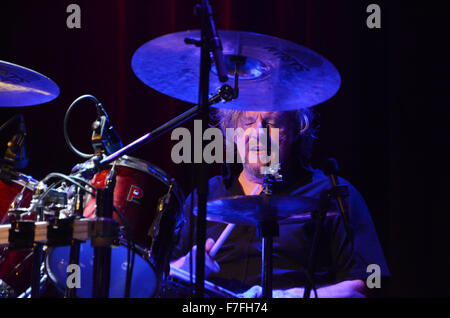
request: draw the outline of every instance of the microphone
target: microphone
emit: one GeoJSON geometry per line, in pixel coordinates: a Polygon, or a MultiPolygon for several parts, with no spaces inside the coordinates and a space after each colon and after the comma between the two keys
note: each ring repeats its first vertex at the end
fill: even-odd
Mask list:
{"type": "Polygon", "coordinates": [[[217,76],[221,82],[228,82],[228,77],[224,59],[222,43],[217,33],[213,17],[213,12],[208,0],[202,0],[202,5],[199,4],[194,7],[194,15],[203,17],[202,24],[202,28],[205,33],[203,38],[201,40],[190,38],[185,38],[184,41],[187,44],[191,44],[195,45],[199,47],[203,44],[202,41],[208,41],[207,45],[209,50],[212,54],[213,59],[217,70],[217,76]]]}
{"type": "Polygon", "coordinates": [[[114,153],[119,150],[123,147],[122,142],[118,134],[111,123],[107,114],[105,110],[100,102],[96,103],[97,113],[97,119],[92,126],[93,132],[91,140],[95,155],[98,155],[104,153],[107,155],[114,153]]]}
{"type": "Polygon", "coordinates": [[[208,31],[210,35],[210,40],[211,50],[213,54],[215,64],[217,69],[219,80],[222,82],[226,82],[228,79],[226,68],[225,66],[221,40],[217,34],[217,33],[213,17],[213,12],[208,0],[203,0],[204,9],[206,10],[205,15],[206,13],[206,19],[208,26],[208,31]]]}
{"type": "Polygon", "coordinates": [[[13,117],[5,123],[0,127],[0,131],[1,131],[15,122],[19,120],[19,124],[16,131],[14,135],[7,144],[7,148],[3,158],[1,167],[0,172],[2,179],[6,179],[10,180],[13,175],[16,175],[15,170],[18,169],[22,169],[26,167],[28,163],[28,158],[26,155],[26,145],[25,147],[26,129],[25,122],[22,114],[18,114],[13,117]]]}

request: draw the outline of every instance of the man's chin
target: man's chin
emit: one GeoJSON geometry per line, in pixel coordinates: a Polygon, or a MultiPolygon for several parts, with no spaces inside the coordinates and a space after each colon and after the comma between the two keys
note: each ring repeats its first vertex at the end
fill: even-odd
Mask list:
{"type": "Polygon", "coordinates": [[[244,170],[245,168],[247,174],[248,174],[253,178],[262,181],[264,180],[264,175],[262,172],[264,167],[267,167],[267,165],[259,164],[247,164],[244,166],[244,170]]]}

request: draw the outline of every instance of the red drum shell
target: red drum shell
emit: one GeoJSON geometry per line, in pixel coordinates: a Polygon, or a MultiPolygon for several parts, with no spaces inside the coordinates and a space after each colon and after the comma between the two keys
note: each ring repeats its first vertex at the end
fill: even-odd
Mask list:
{"type": "MultiPolygon", "coordinates": [[[[125,156],[114,162],[116,177],[116,182],[114,190],[114,205],[122,214],[131,230],[134,242],[144,248],[154,271],[157,281],[156,283],[158,287],[165,273],[169,271],[169,263],[171,254],[184,220],[182,211],[184,196],[174,180],[157,167],[139,159],[125,156]],[[158,210],[159,200],[168,193],[171,188],[167,207],[161,214],[158,210]],[[151,236],[149,236],[150,228],[156,229],[151,236]]],[[[91,182],[96,187],[104,187],[106,179],[110,169],[106,169],[95,175],[91,182]]],[[[87,217],[94,217],[96,205],[95,198],[90,198],[87,203],[83,215],[87,217]]],[[[115,212],[114,217],[120,224],[125,225],[115,212]]],[[[130,241],[130,235],[125,238],[130,241]]]]}
{"type": "MultiPolygon", "coordinates": [[[[31,283],[32,250],[9,250],[7,246],[0,248],[0,279],[13,288],[17,296],[29,287],[31,283]]],[[[13,181],[6,183],[0,180],[0,216],[2,225],[8,221],[8,213],[10,205],[25,186],[18,181],[13,181]]],[[[24,191],[23,196],[22,207],[28,207],[32,198],[32,191],[27,188],[24,191]]]]}
{"type": "MultiPolygon", "coordinates": [[[[9,209],[11,204],[16,197],[22,190],[25,186],[13,181],[6,183],[0,180],[0,218],[2,225],[6,221],[8,214],[9,209]]],[[[32,191],[26,188],[24,192],[23,205],[28,206],[30,202],[32,197],[32,191]]]]}
{"type": "MultiPolygon", "coordinates": [[[[116,182],[114,192],[114,205],[126,219],[132,231],[135,241],[147,248],[151,242],[148,237],[148,232],[155,218],[159,198],[166,194],[168,191],[170,180],[168,176],[158,168],[144,161],[130,157],[125,157],[126,159],[116,161],[115,169],[116,171],[116,182]]],[[[95,187],[102,188],[105,186],[105,181],[110,169],[109,168],[95,175],[91,182],[95,187]]],[[[96,203],[95,198],[90,198],[85,207],[83,215],[89,218],[95,216],[96,203]]],[[[178,202],[174,208],[180,210],[183,203],[182,195],[175,184],[171,201],[178,202]]],[[[121,225],[125,225],[115,212],[114,217],[121,225]]]]}

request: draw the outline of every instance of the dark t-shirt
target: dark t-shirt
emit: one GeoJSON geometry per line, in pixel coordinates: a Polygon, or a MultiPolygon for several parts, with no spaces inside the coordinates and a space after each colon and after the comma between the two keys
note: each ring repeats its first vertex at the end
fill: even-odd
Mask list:
{"type": "MultiPolygon", "coordinates": [[[[376,264],[380,266],[382,276],[389,276],[389,272],[368,208],[358,191],[346,180],[338,177],[338,184],[348,186],[349,194],[345,202],[354,236],[354,246],[353,251],[341,217],[338,213],[325,219],[318,250],[318,256],[314,279],[317,287],[336,283],[346,280],[365,279],[372,273],[367,271],[367,265],[376,264]]],[[[261,285],[261,240],[257,235],[256,226],[236,225],[230,235],[220,249],[215,258],[220,266],[220,272],[211,274],[207,279],[225,288],[238,292],[244,291],[254,285],[261,285]]],[[[312,221],[305,222],[292,217],[279,221],[279,236],[274,238],[273,249],[273,289],[284,289],[305,286],[306,270],[315,227],[312,221]]],[[[330,179],[320,170],[312,169],[300,177],[274,189],[274,194],[296,195],[318,199],[323,190],[331,188],[330,179]]],[[[217,176],[209,180],[209,200],[244,194],[237,178],[228,189],[224,184],[222,176],[217,176]]],[[[190,225],[189,219],[191,200],[191,194],[187,199],[184,207],[186,222],[181,232],[180,240],[174,251],[174,260],[184,255],[191,249],[189,242],[195,241],[195,233],[189,237],[190,225]]],[[[207,236],[216,240],[225,228],[226,224],[207,221],[207,236]]],[[[339,211],[335,206],[333,211],[339,211]]],[[[332,207],[337,205],[333,202],[332,207]]]]}

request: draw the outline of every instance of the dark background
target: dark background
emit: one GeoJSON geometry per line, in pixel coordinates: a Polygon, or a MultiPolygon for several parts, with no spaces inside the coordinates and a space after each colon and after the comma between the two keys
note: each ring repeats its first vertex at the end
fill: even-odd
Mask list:
{"type": "MultiPolygon", "coordinates": [[[[317,167],[329,155],[338,159],[341,170],[340,175],[351,181],[365,198],[369,207],[392,274],[391,283],[383,289],[383,295],[390,297],[450,297],[450,271],[448,227],[448,161],[445,153],[449,145],[447,129],[449,118],[448,76],[450,63],[445,49],[449,28],[445,22],[445,9],[434,4],[416,3],[409,1],[243,0],[211,0],[218,29],[251,31],[279,37],[304,45],[323,55],[336,66],[342,77],[342,87],[334,98],[314,108],[321,114],[316,123],[320,126],[319,139],[314,149],[313,166],[317,167]],[[371,3],[380,4],[382,12],[382,29],[368,29],[366,25],[366,7],[371,3]]],[[[121,0],[2,1],[0,8],[0,59],[33,69],[49,77],[57,83],[61,91],[60,96],[52,102],[37,106],[0,109],[0,124],[20,111],[25,117],[28,132],[27,143],[30,163],[24,171],[39,180],[51,172],[68,173],[73,165],[82,161],[68,149],[63,137],[63,120],[65,112],[74,99],[83,94],[92,94],[101,100],[125,145],[192,106],[165,96],[145,86],[134,74],[130,66],[133,53],[145,42],[168,33],[199,28],[199,22],[191,12],[196,0],[121,0]],[[81,29],[68,29],[66,8],[72,2],[81,6],[81,29]]],[[[191,165],[175,165],[170,158],[170,133],[132,155],[157,165],[176,178],[186,194],[192,190],[191,165]]],[[[95,119],[94,107],[87,102],[76,109],[70,124],[71,137],[76,146],[85,152],[90,152],[90,125],[95,119]]],[[[2,154],[9,135],[1,137],[2,154]]],[[[216,166],[210,173],[221,171],[216,166]]]]}

